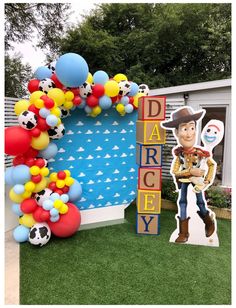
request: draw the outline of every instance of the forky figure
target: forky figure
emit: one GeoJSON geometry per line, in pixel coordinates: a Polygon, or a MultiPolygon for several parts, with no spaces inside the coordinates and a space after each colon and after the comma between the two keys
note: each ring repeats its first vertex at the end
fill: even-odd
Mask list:
{"type": "MultiPolygon", "coordinates": [[[[204,146],[204,150],[208,151],[210,154],[211,159],[213,155],[212,150],[220,143],[223,138],[224,134],[224,125],[222,121],[216,120],[210,120],[205,126],[202,131],[201,136],[201,140],[204,146]]],[[[194,184],[193,192],[198,193],[206,189],[209,184],[205,184],[204,182],[204,178],[202,177],[195,177],[193,176],[188,179],[194,184]]],[[[200,169],[207,170],[206,158],[203,158],[200,165],[200,169]]]]}

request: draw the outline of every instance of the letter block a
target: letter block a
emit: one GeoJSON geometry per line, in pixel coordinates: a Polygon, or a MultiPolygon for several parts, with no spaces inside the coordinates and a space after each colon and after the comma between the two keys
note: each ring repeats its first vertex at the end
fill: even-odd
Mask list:
{"type": "Polygon", "coordinates": [[[162,172],[161,168],[148,168],[144,167],[138,169],[138,189],[143,190],[160,191],[161,189],[161,178],[162,172]]]}
{"type": "Polygon", "coordinates": [[[136,143],[136,163],[141,167],[161,167],[162,165],[162,145],[146,145],[136,143]]]}
{"type": "Polygon", "coordinates": [[[138,119],[140,120],[147,121],[151,120],[160,121],[165,120],[166,106],[166,97],[162,96],[145,96],[139,98],[138,109],[138,119]]]}
{"type": "Polygon", "coordinates": [[[139,234],[154,235],[158,235],[160,232],[160,226],[159,228],[160,222],[160,215],[158,214],[141,214],[137,213],[136,232],[139,234]]]}
{"type": "Polygon", "coordinates": [[[161,210],[161,191],[152,191],[142,190],[138,190],[137,199],[137,211],[138,213],[155,214],[160,214],[161,210]]]}
{"type": "Polygon", "coordinates": [[[136,142],[139,143],[148,145],[149,144],[165,144],[166,140],[166,130],[161,127],[161,122],[159,121],[138,121],[140,120],[136,121],[136,142]]]}

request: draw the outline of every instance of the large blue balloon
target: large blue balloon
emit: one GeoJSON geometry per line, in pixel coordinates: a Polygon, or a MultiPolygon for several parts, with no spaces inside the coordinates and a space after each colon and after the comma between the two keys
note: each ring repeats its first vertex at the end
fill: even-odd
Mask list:
{"type": "Polygon", "coordinates": [[[74,182],[70,187],[69,192],[67,193],[69,197],[69,201],[71,202],[75,202],[79,200],[81,196],[82,192],[82,188],[80,184],[77,180],[74,180],[74,182]]]}
{"type": "Polygon", "coordinates": [[[45,79],[46,78],[50,78],[52,75],[52,73],[50,69],[44,66],[40,66],[42,67],[38,67],[34,74],[34,77],[39,80],[45,79]]]}
{"type": "Polygon", "coordinates": [[[30,168],[28,166],[24,165],[18,165],[16,166],[15,166],[12,172],[12,179],[15,185],[16,184],[23,184],[29,181],[31,177],[30,170],[30,168]]]}
{"type": "Polygon", "coordinates": [[[28,239],[28,237],[30,229],[24,226],[24,225],[20,225],[14,229],[13,233],[13,237],[15,240],[15,241],[20,243],[22,242],[26,242],[28,239]]]}
{"type": "Polygon", "coordinates": [[[52,157],[56,156],[57,152],[58,152],[58,148],[56,144],[52,142],[50,142],[48,146],[43,151],[42,149],[39,153],[39,156],[44,158],[47,159],[54,158],[52,157]]]}
{"type": "Polygon", "coordinates": [[[14,184],[12,177],[14,167],[10,167],[6,169],[5,174],[5,183],[10,186],[13,186],[14,184]]]}
{"type": "Polygon", "coordinates": [[[94,84],[100,84],[104,85],[109,79],[109,78],[108,74],[104,71],[100,70],[101,71],[96,71],[93,76],[93,80],[94,84]]]}
{"type": "Polygon", "coordinates": [[[138,93],[139,87],[137,84],[138,83],[132,82],[131,83],[131,89],[129,93],[128,92],[128,96],[132,97],[133,96],[134,96],[138,93]]]}
{"type": "Polygon", "coordinates": [[[56,73],[57,77],[62,84],[68,87],[77,87],[82,85],[86,80],[88,76],[89,70],[88,65],[84,58],[77,54],[73,53],[68,53],[61,56],[56,63],[56,73]]]}

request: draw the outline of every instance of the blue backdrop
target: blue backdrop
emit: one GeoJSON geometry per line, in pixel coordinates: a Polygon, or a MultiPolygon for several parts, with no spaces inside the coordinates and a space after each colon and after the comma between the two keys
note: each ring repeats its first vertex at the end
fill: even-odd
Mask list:
{"type": "Polygon", "coordinates": [[[135,123],[137,119],[137,111],[122,117],[112,108],[103,112],[95,118],[86,115],[83,110],[75,109],[69,117],[62,119],[66,129],[66,132],[63,138],[55,141],[59,149],[58,153],[54,159],[49,160],[49,166],[50,172],[68,169],[72,175],[82,186],[83,191],[81,200],[76,204],[81,210],[120,205],[129,203],[135,199],[137,186],[136,145],[136,128],[135,123]]]}

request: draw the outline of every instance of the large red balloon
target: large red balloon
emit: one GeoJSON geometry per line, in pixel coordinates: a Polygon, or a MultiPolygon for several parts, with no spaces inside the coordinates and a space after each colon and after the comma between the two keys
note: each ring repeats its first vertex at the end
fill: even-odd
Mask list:
{"type": "Polygon", "coordinates": [[[12,126],[14,127],[9,127],[5,129],[5,152],[6,154],[15,156],[21,154],[25,153],[29,150],[31,143],[31,139],[32,139],[28,131],[23,128],[19,126],[12,126]]]}
{"type": "Polygon", "coordinates": [[[62,214],[61,213],[60,218],[57,222],[53,222],[49,221],[47,222],[50,228],[52,233],[56,236],[61,237],[63,238],[72,236],[75,232],[79,229],[81,221],[81,217],[79,209],[73,204],[71,203],[67,203],[68,208],[69,208],[67,213],[66,214],[62,214]]]}
{"type": "Polygon", "coordinates": [[[103,85],[99,84],[95,84],[92,88],[92,94],[96,97],[98,98],[104,95],[105,91],[105,89],[103,85]]]}
{"type": "Polygon", "coordinates": [[[99,102],[98,98],[93,95],[91,95],[87,97],[86,101],[87,105],[91,108],[96,107],[99,103],[99,102]]]}

